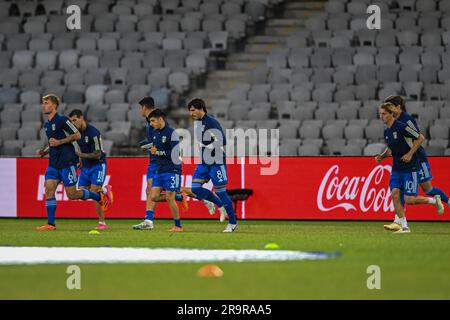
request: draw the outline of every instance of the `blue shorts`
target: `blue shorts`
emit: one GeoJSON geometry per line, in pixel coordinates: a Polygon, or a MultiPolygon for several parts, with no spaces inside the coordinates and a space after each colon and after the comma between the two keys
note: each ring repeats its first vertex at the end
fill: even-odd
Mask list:
{"type": "Polygon", "coordinates": [[[432,179],[433,177],[430,170],[430,166],[428,162],[429,161],[419,162],[418,175],[419,173],[419,184],[426,182],[432,179]]]}
{"type": "Polygon", "coordinates": [[[179,192],[180,190],[181,179],[180,174],[174,173],[156,173],[153,178],[152,185],[152,187],[160,187],[167,191],[174,191],[179,192]]]}
{"type": "Polygon", "coordinates": [[[417,172],[406,172],[392,171],[390,178],[389,185],[391,192],[395,188],[399,189],[404,195],[411,196],[416,196],[418,193],[418,183],[417,172]]]}
{"type": "Polygon", "coordinates": [[[227,172],[226,165],[224,164],[211,165],[199,164],[196,168],[193,176],[193,180],[205,180],[207,181],[212,180],[214,186],[220,186],[228,184],[227,176],[227,172]]]}
{"type": "Polygon", "coordinates": [[[147,180],[153,179],[156,174],[157,166],[154,162],[153,163],[149,163],[147,171],[147,180]]]}
{"type": "Polygon", "coordinates": [[[86,187],[92,185],[96,185],[103,186],[106,176],[106,164],[104,163],[100,163],[90,167],[82,167],[79,179],[78,186],[82,186],[86,187]]]}
{"type": "Polygon", "coordinates": [[[47,169],[45,175],[45,180],[57,180],[61,182],[62,181],[64,185],[64,186],[68,187],[71,186],[75,186],[77,183],[78,177],[76,171],[76,167],[73,165],[67,168],[57,169],[50,166],[47,169]]]}

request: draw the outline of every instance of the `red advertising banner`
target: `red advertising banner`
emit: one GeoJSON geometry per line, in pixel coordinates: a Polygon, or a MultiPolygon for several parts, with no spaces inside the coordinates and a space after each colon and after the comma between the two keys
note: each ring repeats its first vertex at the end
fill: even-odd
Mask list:
{"type": "MultiPolygon", "coordinates": [[[[238,217],[248,219],[294,219],[341,220],[389,220],[393,218],[393,206],[388,186],[391,164],[389,159],[378,165],[372,157],[283,157],[278,159],[278,163],[273,159],[263,158],[230,159],[228,166],[229,189],[247,188],[253,190],[253,195],[245,202],[238,206],[238,217]],[[271,166],[276,170],[266,170],[271,166]],[[271,171],[277,174],[267,175],[271,171]]],[[[148,162],[148,158],[108,158],[107,182],[113,186],[115,203],[107,214],[107,218],[143,218],[145,211],[145,175],[148,162]]],[[[39,159],[19,158],[17,162],[17,217],[45,217],[44,175],[48,159],[39,159]]],[[[91,201],[69,201],[60,184],[56,195],[57,203],[57,217],[96,217],[94,207],[91,201]]],[[[450,195],[448,180],[450,176],[450,157],[432,157],[429,159],[433,176],[432,184],[450,195]]],[[[406,213],[409,220],[450,220],[450,209],[447,205],[445,214],[439,217],[433,205],[408,205],[406,213]]],[[[189,199],[190,211],[181,218],[211,218],[206,209],[200,201],[189,199]]],[[[196,164],[183,164],[182,186],[190,186],[196,164]]],[[[155,214],[156,218],[171,218],[167,204],[159,202],[155,214]]],[[[206,187],[213,188],[209,182],[206,187]]]]}
{"type": "MultiPolygon", "coordinates": [[[[388,159],[379,164],[375,162],[373,157],[280,157],[279,172],[273,176],[263,176],[259,174],[260,168],[255,165],[245,165],[245,187],[254,190],[254,199],[250,199],[246,204],[246,219],[292,219],[343,220],[389,220],[393,218],[394,210],[389,189],[389,179],[392,161],[388,159]]],[[[429,157],[433,177],[432,184],[450,195],[450,186],[447,181],[450,176],[450,157],[429,157]]],[[[438,215],[435,206],[428,205],[410,205],[406,207],[407,219],[412,220],[450,220],[450,208],[444,204],[446,211],[443,216],[438,215]]],[[[421,190],[419,195],[424,195],[421,190]]]]}

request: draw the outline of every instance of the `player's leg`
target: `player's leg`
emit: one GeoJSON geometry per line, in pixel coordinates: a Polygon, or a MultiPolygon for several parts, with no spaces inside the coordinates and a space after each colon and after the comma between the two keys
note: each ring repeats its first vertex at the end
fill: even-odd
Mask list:
{"type": "MultiPolygon", "coordinates": [[[[181,178],[179,174],[171,173],[162,174],[163,187],[166,192],[166,196],[167,202],[170,208],[174,221],[174,227],[168,231],[175,232],[183,231],[180,218],[178,206],[176,203],[175,197],[176,193],[180,191],[180,186],[181,178]]],[[[153,192],[152,195],[153,197],[153,192]]]]}
{"type": "Polygon", "coordinates": [[[210,179],[208,166],[199,164],[194,172],[191,190],[198,199],[207,200],[216,204],[219,208],[223,207],[223,204],[219,197],[215,196],[211,191],[201,186],[210,179]]]}
{"type": "Polygon", "coordinates": [[[439,214],[442,214],[444,210],[441,199],[439,195],[435,195],[434,197],[414,196],[416,197],[406,196],[405,197],[405,203],[409,205],[417,205],[430,204],[436,207],[437,210],[439,214]]]}
{"type": "Polygon", "coordinates": [[[171,211],[173,219],[174,219],[174,227],[169,230],[170,231],[175,231],[175,232],[179,231],[183,231],[180,218],[178,206],[175,199],[176,191],[166,191],[166,196],[167,202],[171,211]]]}
{"type": "Polygon", "coordinates": [[[62,178],[68,198],[71,200],[90,200],[98,201],[103,210],[107,211],[109,206],[112,202],[113,198],[110,186],[105,187],[106,191],[96,192],[85,189],[77,189],[76,185],[77,183],[77,176],[75,166],[70,167],[61,170],[62,178]]]}
{"type": "Polygon", "coordinates": [[[158,175],[155,175],[150,186],[149,192],[148,195],[147,200],[150,199],[151,201],[146,202],[152,207],[147,207],[146,216],[144,222],[138,225],[133,227],[134,229],[139,230],[152,230],[154,227],[154,210],[156,207],[156,202],[152,199],[157,199],[160,195],[162,190],[162,186],[159,186],[160,182],[160,179],[158,175]]]}
{"type": "Polygon", "coordinates": [[[440,189],[432,186],[431,181],[421,182],[420,186],[424,193],[430,196],[432,196],[435,201],[435,205],[437,209],[439,215],[442,215],[444,212],[444,207],[442,203],[443,202],[449,204],[448,196],[440,189]]]}
{"type": "Polygon", "coordinates": [[[225,209],[228,216],[229,222],[227,226],[223,232],[232,232],[236,230],[237,226],[237,220],[235,212],[233,206],[232,202],[226,190],[226,186],[228,183],[226,165],[215,165],[211,166],[209,174],[214,185],[215,190],[225,209]]]}
{"type": "MultiPolygon", "coordinates": [[[[98,202],[94,201],[94,206],[98,216],[98,224],[96,228],[96,229],[101,230],[103,230],[107,228],[107,225],[105,219],[105,213],[104,211],[98,202]]],[[[89,190],[95,192],[100,193],[102,190],[103,186],[101,185],[96,185],[92,184],[89,190]]]]}
{"type": "MultiPolygon", "coordinates": [[[[391,191],[391,196],[394,203],[394,195],[392,194],[393,190],[400,190],[400,194],[395,196],[399,199],[401,207],[404,208],[404,204],[405,204],[404,199],[404,195],[402,191],[401,190],[403,187],[401,182],[401,178],[398,172],[392,171],[391,174],[389,182],[389,187],[391,191]]],[[[387,230],[390,231],[396,231],[401,230],[400,218],[398,215],[397,210],[395,210],[395,218],[393,223],[382,226],[387,230]]],[[[395,202],[394,205],[395,207],[395,202]]]]}
{"type": "MultiPolygon", "coordinates": [[[[107,228],[105,220],[105,217],[104,212],[99,203],[100,202],[94,201],[94,206],[97,214],[99,218],[99,221],[97,226],[96,229],[101,230],[103,230],[107,228]]],[[[83,189],[99,193],[102,191],[102,186],[94,185],[87,186],[79,185],[79,189],[83,189]]]]}
{"type": "MultiPolygon", "coordinates": [[[[98,193],[102,192],[103,187],[106,177],[106,172],[107,170],[106,163],[98,164],[93,167],[90,171],[89,178],[90,182],[90,186],[89,190],[98,193]]],[[[105,212],[98,202],[94,202],[95,209],[99,218],[99,222],[96,229],[103,230],[107,228],[105,220],[105,212]]],[[[81,175],[80,180],[81,182],[81,175]]]]}
{"type": "MultiPolygon", "coordinates": [[[[401,189],[396,192],[400,198],[403,190],[405,196],[415,197],[418,192],[418,181],[417,172],[403,172],[399,175],[401,176],[401,181],[402,185],[401,189]]],[[[410,233],[402,202],[397,200],[398,205],[396,208],[397,215],[399,216],[399,221],[402,227],[402,229],[395,232],[396,233],[410,233]]],[[[395,201],[393,206],[396,206],[395,201]]]]}
{"type": "Polygon", "coordinates": [[[405,196],[405,203],[409,205],[414,205],[431,204],[435,204],[436,202],[434,198],[427,197],[421,196],[412,197],[408,196],[405,196]]]}
{"type": "MultiPolygon", "coordinates": [[[[83,167],[81,169],[80,175],[78,179],[78,188],[96,192],[101,192],[102,190],[101,185],[100,188],[92,188],[92,183],[97,181],[94,177],[93,170],[94,172],[93,168],[89,168],[83,167]]],[[[101,220],[104,224],[104,212],[97,201],[93,201],[97,213],[99,217],[99,223],[97,227],[98,228],[103,229],[103,225],[101,228],[100,226],[100,222],[101,220]]]]}
{"type": "MultiPolygon", "coordinates": [[[[181,202],[182,206],[183,212],[187,212],[188,210],[187,196],[184,192],[180,192],[175,194],[175,201],[180,202],[181,202]]],[[[166,193],[161,193],[159,197],[156,200],[155,198],[155,202],[167,202],[166,193]]]]}
{"type": "Polygon", "coordinates": [[[444,208],[441,202],[444,202],[450,206],[450,201],[448,196],[439,188],[432,186],[431,181],[433,177],[431,171],[429,163],[426,161],[419,164],[420,169],[419,174],[419,184],[424,193],[432,197],[436,200],[436,206],[440,215],[444,212],[444,208]]]}
{"type": "Polygon", "coordinates": [[[151,190],[153,182],[153,179],[156,174],[156,166],[151,162],[148,166],[146,176],[147,181],[146,194],[146,201],[145,216],[144,221],[136,225],[131,226],[135,230],[149,230],[153,229],[153,224],[154,212],[156,208],[156,203],[151,198],[151,190]]]}
{"type": "Polygon", "coordinates": [[[399,218],[399,222],[402,227],[403,228],[395,231],[396,232],[403,230],[404,226],[407,228],[407,223],[405,217],[404,208],[401,203],[401,199],[402,193],[401,195],[401,190],[397,188],[393,189],[391,194],[396,214],[397,214],[399,218]]]}
{"type": "Polygon", "coordinates": [[[152,230],[154,226],[153,224],[154,216],[154,212],[156,208],[156,202],[152,200],[151,193],[151,192],[153,181],[154,174],[150,175],[147,172],[147,177],[146,198],[146,208],[144,221],[132,227],[135,230],[152,230]]]}
{"type": "Polygon", "coordinates": [[[57,207],[55,195],[57,187],[60,181],[59,178],[59,174],[57,170],[48,166],[45,176],[45,193],[46,199],[45,203],[47,215],[47,223],[35,229],[41,231],[54,230],[56,229],[55,224],[55,219],[56,207],[57,207]]]}
{"type": "Polygon", "coordinates": [[[209,211],[210,215],[214,215],[215,213],[215,207],[213,202],[203,199],[201,199],[196,195],[192,192],[191,188],[186,187],[182,187],[181,189],[181,193],[192,198],[194,198],[198,200],[201,200],[209,211]]]}

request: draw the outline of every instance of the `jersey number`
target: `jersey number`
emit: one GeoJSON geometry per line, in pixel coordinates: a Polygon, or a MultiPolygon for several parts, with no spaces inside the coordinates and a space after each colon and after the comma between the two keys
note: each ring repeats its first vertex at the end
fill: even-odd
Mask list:
{"type": "Polygon", "coordinates": [[[223,182],[223,174],[221,170],[218,170],[216,174],[219,182],[223,182]]]}
{"type": "Polygon", "coordinates": [[[414,193],[415,191],[415,185],[413,181],[407,181],[405,185],[405,188],[408,193],[414,193]]]}

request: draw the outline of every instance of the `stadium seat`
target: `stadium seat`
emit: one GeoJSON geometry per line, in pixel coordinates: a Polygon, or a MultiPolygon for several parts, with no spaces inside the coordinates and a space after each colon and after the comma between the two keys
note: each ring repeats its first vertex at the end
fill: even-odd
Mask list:
{"type": "Polygon", "coordinates": [[[303,145],[298,148],[298,155],[301,156],[316,156],[320,155],[320,149],[318,146],[314,145],[303,145]]]}
{"type": "Polygon", "coordinates": [[[366,156],[374,156],[381,153],[385,150],[386,147],[385,144],[381,143],[369,143],[364,149],[363,151],[363,155],[366,156]]]}

